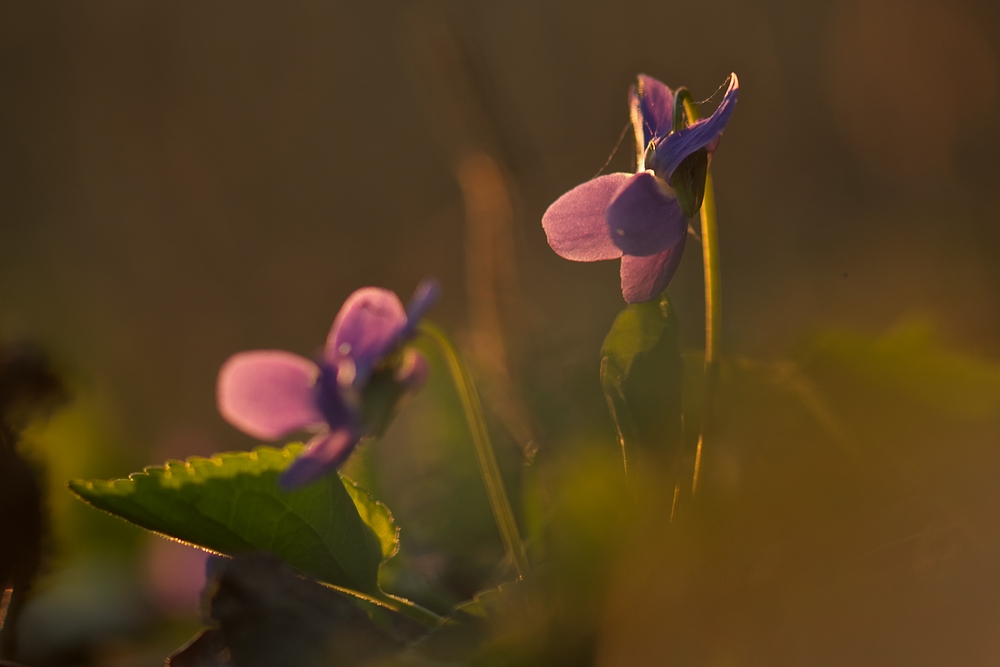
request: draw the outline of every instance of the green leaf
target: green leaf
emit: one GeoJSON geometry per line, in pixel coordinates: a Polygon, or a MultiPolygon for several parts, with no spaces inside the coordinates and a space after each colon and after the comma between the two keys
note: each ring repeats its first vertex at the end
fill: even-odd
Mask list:
{"type": "Polygon", "coordinates": [[[363,521],[375,533],[379,540],[383,562],[395,556],[399,549],[399,528],[395,524],[393,516],[389,509],[382,503],[375,500],[364,490],[345,476],[341,475],[345,488],[355,504],[357,510],[363,521]]]}
{"type": "Polygon", "coordinates": [[[667,455],[676,453],[681,444],[682,426],[682,361],[680,352],[677,319],[665,293],[654,301],[629,305],[617,316],[602,346],[601,383],[625,453],[636,448],[667,455]]]}
{"type": "Polygon", "coordinates": [[[378,572],[381,563],[397,551],[397,532],[390,512],[345,478],[331,475],[300,489],[286,492],[277,485],[277,477],[304,447],[296,442],[281,449],[263,446],[250,452],[224,453],[209,458],[193,457],[184,462],[170,461],[118,480],[71,480],[68,487],[89,504],[155,532],[211,551],[232,556],[244,552],[265,551],[276,555],[294,567],[327,583],[379,597],[378,572]]]}

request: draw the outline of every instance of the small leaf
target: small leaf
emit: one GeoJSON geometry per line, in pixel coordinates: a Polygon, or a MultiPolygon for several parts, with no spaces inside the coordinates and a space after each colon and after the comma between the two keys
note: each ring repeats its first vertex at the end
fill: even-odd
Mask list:
{"type": "Polygon", "coordinates": [[[665,293],[655,301],[629,305],[616,318],[602,346],[601,382],[617,427],[624,451],[631,444],[645,450],[670,453],[677,450],[681,442],[682,366],[676,317],[665,293]]]}
{"type": "Polygon", "coordinates": [[[385,505],[371,497],[368,493],[345,476],[341,475],[345,488],[354,502],[359,514],[364,522],[369,526],[379,539],[383,562],[396,555],[399,549],[399,528],[395,525],[393,515],[385,505]]]}
{"type": "Polygon", "coordinates": [[[69,482],[69,488],[89,504],[148,529],[226,556],[262,550],[279,557],[296,568],[330,584],[378,596],[380,592],[377,584],[379,565],[396,551],[396,531],[390,512],[347,479],[332,475],[290,493],[277,486],[277,477],[304,447],[296,442],[281,449],[263,446],[252,451],[221,454],[209,458],[195,457],[148,468],[125,479],[69,482]]]}

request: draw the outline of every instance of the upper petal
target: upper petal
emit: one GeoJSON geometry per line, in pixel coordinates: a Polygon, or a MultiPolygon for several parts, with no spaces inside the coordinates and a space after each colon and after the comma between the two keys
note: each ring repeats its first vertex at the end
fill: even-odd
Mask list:
{"type": "Polygon", "coordinates": [[[715,150],[718,141],[735,108],[738,96],[739,85],[737,76],[733,72],[730,76],[729,87],[720,105],[711,116],[670,134],[663,138],[656,147],[653,162],[657,174],[669,181],[676,167],[689,155],[702,148],[707,148],[710,152],[715,150]]]}
{"type": "Polygon", "coordinates": [[[630,88],[629,94],[631,118],[636,137],[640,166],[646,147],[653,138],[665,136],[671,132],[674,100],[672,92],[665,84],[650,76],[639,74],[637,85],[630,88]]]}
{"type": "Polygon", "coordinates": [[[563,195],[552,204],[543,215],[542,222],[549,244],[558,255],[574,261],[595,261],[619,258],[623,253],[611,239],[606,219],[606,210],[620,187],[633,175],[625,173],[613,173],[600,176],[576,187],[563,195]]]}
{"type": "Polygon", "coordinates": [[[407,322],[402,336],[406,337],[411,336],[415,331],[418,324],[425,314],[436,302],[440,295],[441,289],[440,284],[435,278],[427,278],[419,283],[406,308],[407,322]]]}
{"type": "Polygon", "coordinates": [[[647,256],[659,253],[673,246],[686,235],[687,221],[676,199],[668,196],[661,190],[657,177],[647,170],[632,176],[616,195],[607,210],[607,222],[613,241],[625,255],[647,256]]]}
{"type": "Polygon", "coordinates": [[[293,431],[325,423],[324,418],[316,403],[315,386],[319,373],[318,367],[310,361],[293,353],[276,350],[260,350],[240,353],[229,358],[220,369],[217,384],[217,403],[221,415],[235,427],[256,438],[274,440],[293,431]]]}
{"type": "Polygon", "coordinates": [[[345,302],[335,320],[328,337],[324,353],[327,363],[337,365],[343,357],[350,357],[355,370],[351,383],[358,387],[366,382],[372,369],[385,354],[398,342],[407,322],[407,315],[399,298],[391,291],[374,287],[366,287],[353,292],[345,302]]]}
{"type": "Polygon", "coordinates": [[[681,258],[686,241],[686,234],[675,246],[658,254],[645,257],[626,255],[622,256],[621,271],[621,280],[623,297],[627,303],[637,303],[653,300],[664,291],[676,270],[681,258]]]}

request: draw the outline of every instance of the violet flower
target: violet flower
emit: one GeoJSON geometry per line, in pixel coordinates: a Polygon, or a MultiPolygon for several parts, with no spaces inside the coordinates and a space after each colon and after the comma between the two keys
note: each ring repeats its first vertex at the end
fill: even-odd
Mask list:
{"type": "Polygon", "coordinates": [[[621,258],[621,285],[625,302],[634,303],[654,300],[666,287],[678,266],[687,236],[688,218],[698,211],[709,160],[735,107],[739,87],[736,75],[732,74],[723,100],[711,116],[686,126],[680,102],[666,85],[649,76],[639,74],[638,83],[629,90],[630,109],[637,149],[637,172],[601,175],[565,193],[548,208],[541,221],[549,243],[558,255],[570,260],[588,262],[621,258]],[[684,197],[678,200],[682,184],[684,197]]]}
{"type": "Polygon", "coordinates": [[[403,344],[414,335],[419,320],[438,297],[438,282],[430,280],[420,283],[406,311],[394,292],[376,287],[361,288],[349,296],[336,317],[320,357],[316,362],[282,350],[257,350],[235,354],[221,366],[217,384],[217,401],[220,414],[232,425],[253,437],[273,441],[298,430],[315,432],[304,451],[283,474],[280,481],[287,488],[307,483],[340,466],[362,438],[377,435],[386,427],[402,395],[417,389],[426,379],[428,368],[423,356],[403,344]]]}

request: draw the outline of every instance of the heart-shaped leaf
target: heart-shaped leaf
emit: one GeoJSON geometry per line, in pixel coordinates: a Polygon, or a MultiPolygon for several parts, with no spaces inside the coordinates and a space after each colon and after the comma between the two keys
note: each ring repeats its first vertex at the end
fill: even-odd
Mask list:
{"type": "Polygon", "coordinates": [[[286,491],[277,485],[277,477],[304,447],[297,443],[281,448],[262,446],[250,452],[223,453],[209,458],[193,457],[183,461],[170,461],[118,480],[74,480],[68,483],[71,490],[91,505],[160,534],[227,556],[264,550],[324,582],[381,598],[377,573],[382,562],[392,556],[398,547],[397,531],[389,511],[346,478],[333,474],[295,491],[286,491]]]}

